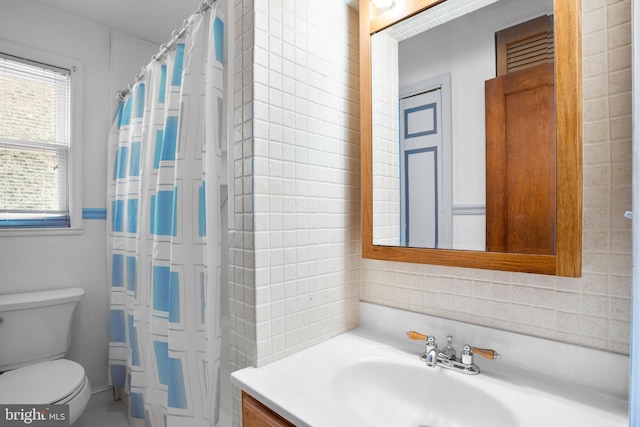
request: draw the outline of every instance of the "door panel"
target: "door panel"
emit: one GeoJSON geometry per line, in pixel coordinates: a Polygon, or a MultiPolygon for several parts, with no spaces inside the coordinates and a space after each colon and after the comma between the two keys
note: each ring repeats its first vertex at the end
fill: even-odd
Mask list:
{"type": "Polygon", "coordinates": [[[438,247],[438,175],[437,160],[438,156],[437,147],[430,147],[405,151],[405,172],[406,194],[405,202],[406,222],[405,236],[406,246],[413,247],[438,247]]]}
{"type": "Polygon", "coordinates": [[[440,154],[442,149],[441,88],[400,99],[400,131],[401,223],[401,246],[437,248],[442,239],[441,219],[442,203],[442,158],[440,154]]]}
{"type": "Polygon", "coordinates": [[[554,63],[546,63],[500,76],[485,83],[486,104],[487,168],[487,251],[541,254],[555,254],[556,171],[555,164],[556,155],[554,93],[554,63]]]}

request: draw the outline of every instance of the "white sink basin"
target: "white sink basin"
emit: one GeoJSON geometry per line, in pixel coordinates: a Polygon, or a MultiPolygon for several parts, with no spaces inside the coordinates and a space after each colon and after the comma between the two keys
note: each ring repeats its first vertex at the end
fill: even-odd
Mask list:
{"type": "Polygon", "coordinates": [[[627,400],[622,394],[628,385],[628,358],[584,348],[442,319],[427,317],[381,307],[368,307],[361,304],[361,327],[260,368],[248,368],[232,373],[232,385],[248,393],[299,427],[562,427],[628,427],[627,400]],[[438,367],[430,368],[418,357],[425,344],[405,339],[405,333],[417,325],[427,325],[432,334],[444,337],[451,332],[460,342],[489,343],[502,353],[503,360],[490,361],[477,357],[475,362],[481,369],[480,375],[468,375],[438,367]]]}
{"type": "Polygon", "coordinates": [[[464,379],[463,374],[447,371],[441,368],[433,368],[375,360],[362,360],[357,363],[347,366],[336,374],[336,397],[343,401],[370,426],[453,427],[490,427],[501,426],[518,427],[519,423],[512,412],[495,398],[464,379]]]}

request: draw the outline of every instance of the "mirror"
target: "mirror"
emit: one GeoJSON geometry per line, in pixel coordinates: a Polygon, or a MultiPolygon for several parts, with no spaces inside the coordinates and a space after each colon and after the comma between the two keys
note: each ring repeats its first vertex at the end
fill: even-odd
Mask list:
{"type": "Polygon", "coordinates": [[[553,0],[487,0],[466,5],[460,16],[455,1],[446,2],[371,35],[371,82],[374,113],[372,117],[373,241],[375,245],[405,246],[447,249],[518,251],[553,254],[555,233],[555,127],[553,66],[553,0]],[[502,161],[497,143],[489,144],[491,128],[508,126],[507,132],[519,134],[508,141],[506,169],[522,168],[542,181],[535,186],[516,187],[517,180],[507,187],[510,205],[495,212],[498,182],[501,171],[495,164],[502,161]],[[484,112],[492,103],[500,105],[502,95],[494,87],[506,78],[512,87],[516,78],[519,85],[506,101],[510,121],[484,112]],[[497,35],[507,38],[506,32],[513,33],[508,49],[498,48],[497,35]],[[504,56],[509,56],[509,68],[499,78],[497,65],[504,56]],[[494,219],[507,209],[513,216],[503,223],[494,219]],[[548,71],[549,82],[536,78],[541,66],[548,71]],[[496,243],[494,235],[511,237],[505,242],[496,243]],[[526,117],[514,118],[514,111],[527,111],[526,117]],[[545,158],[534,163],[525,157],[545,158]],[[522,127],[528,128],[524,135],[518,130],[522,127]],[[533,201],[524,206],[518,205],[527,200],[533,201]],[[523,242],[519,235],[530,236],[523,242]]]}
{"type": "Polygon", "coordinates": [[[580,1],[485,0],[477,10],[458,0],[397,1],[391,9],[379,11],[368,0],[360,0],[362,129],[362,254],[367,258],[572,276],[581,275],[581,202],[582,186],[580,1]],[[503,41],[517,33],[529,37],[533,23],[548,25],[552,59],[532,68],[500,59],[515,57],[503,41]],[[531,75],[544,76],[546,86],[520,95],[521,105],[512,94],[515,82],[533,81],[531,75]],[[542,116],[533,116],[529,107],[542,105],[542,116]],[[522,125],[523,117],[529,117],[531,126],[522,125]],[[549,140],[544,150],[539,141],[549,140]],[[532,179],[532,170],[541,171],[532,179]],[[541,129],[540,123],[551,123],[541,129]]]}

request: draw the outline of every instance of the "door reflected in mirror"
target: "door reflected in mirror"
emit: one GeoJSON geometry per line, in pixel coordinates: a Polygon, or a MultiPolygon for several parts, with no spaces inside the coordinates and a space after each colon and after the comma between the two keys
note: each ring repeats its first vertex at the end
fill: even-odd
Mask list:
{"type": "Polygon", "coordinates": [[[553,0],[491,0],[475,3],[475,9],[464,2],[450,0],[371,35],[372,173],[373,245],[521,253],[551,255],[555,253],[556,229],[556,167],[553,11],[553,0]]]}

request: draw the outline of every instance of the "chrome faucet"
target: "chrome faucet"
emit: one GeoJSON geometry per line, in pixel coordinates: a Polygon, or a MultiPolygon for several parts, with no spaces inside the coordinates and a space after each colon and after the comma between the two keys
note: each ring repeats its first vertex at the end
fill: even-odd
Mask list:
{"type": "Polygon", "coordinates": [[[435,341],[435,337],[434,336],[427,337],[427,342],[423,356],[427,366],[435,368],[437,365],[438,358],[437,345],[435,341]]]}
{"type": "Polygon", "coordinates": [[[439,355],[442,359],[451,360],[455,360],[456,358],[456,351],[453,347],[452,343],[453,337],[449,335],[450,336],[447,336],[448,343],[447,344],[447,348],[440,352],[439,351],[439,355]]]}
{"type": "Polygon", "coordinates": [[[419,357],[426,362],[427,366],[434,367],[438,366],[467,374],[475,375],[480,373],[480,368],[474,362],[474,353],[492,360],[500,359],[503,357],[493,350],[473,347],[467,344],[464,345],[459,358],[456,355],[456,351],[453,346],[453,336],[447,336],[448,343],[446,348],[439,352],[435,337],[418,333],[414,331],[407,332],[409,339],[426,341],[425,352],[419,357]]]}

